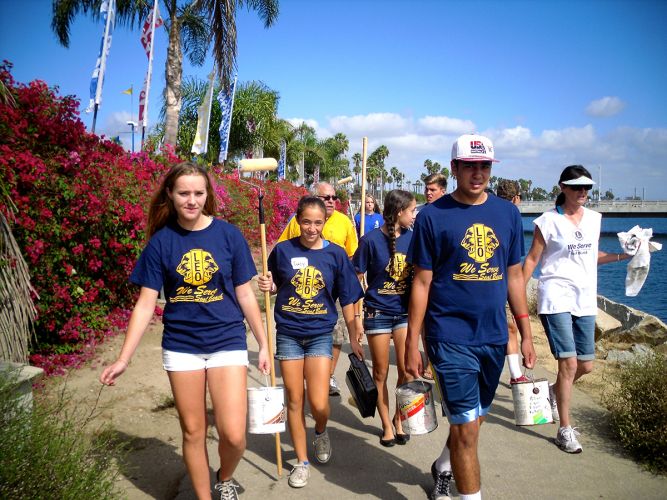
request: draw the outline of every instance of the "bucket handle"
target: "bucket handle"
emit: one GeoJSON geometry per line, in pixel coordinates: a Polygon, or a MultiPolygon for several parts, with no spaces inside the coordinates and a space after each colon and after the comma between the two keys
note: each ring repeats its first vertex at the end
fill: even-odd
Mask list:
{"type": "Polygon", "coordinates": [[[531,369],[526,369],[524,374],[530,381],[530,382],[533,386],[532,393],[537,394],[541,391],[536,387],[533,370],[531,369]]]}
{"type": "Polygon", "coordinates": [[[271,387],[269,383],[269,376],[266,372],[264,375],[264,383],[265,401],[270,401],[271,397],[269,391],[271,387]]]}

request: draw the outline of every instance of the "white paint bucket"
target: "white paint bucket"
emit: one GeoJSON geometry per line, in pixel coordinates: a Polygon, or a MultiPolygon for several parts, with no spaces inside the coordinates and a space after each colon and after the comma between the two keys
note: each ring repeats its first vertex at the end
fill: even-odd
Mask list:
{"type": "Polygon", "coordinates": [[[253,434],[271,434],[285,431],[286,411],[284,400],[284,389],[281,387],[267,387],[257,388],[248,388],[248,431],[253,434]]]}
{"type": "Polygon", "coordinates": [[[437,428],[437,421],[433,397],[432,384],[420,380],[416,380],[400,386],[396,389],[397,403],[399,410],[403,431],[408,434],[413,435],[425,434],[431,432],[437,428]]]}
{"type": "Polygon", "coordinates": [[[512,392],[516,425],[520,426],[529,425],[537,425],[549,423],[553,423],[553,419],[549,397],[549,383],[545,378],[512,384],[512,392]]]}

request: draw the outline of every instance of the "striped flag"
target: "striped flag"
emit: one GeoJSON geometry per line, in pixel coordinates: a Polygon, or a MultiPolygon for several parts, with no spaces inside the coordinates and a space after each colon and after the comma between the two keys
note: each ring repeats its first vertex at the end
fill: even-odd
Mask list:
{"type": "Polygon", "coordinates": [[[313,183],[315,184],[319,183],[320,175],[320,169],[319,165],[317,165],[314,170],[313,179],[313,183]]]}
{"type": "Polygon", "coordinates": [[[208,149],[208,144],[209,128],[215,77],[215,69],[209,74],[209,84],[202,103],[197,109],[198,119],[197,128],[191,150],[192,153],[200,155],[206,153],[208,149]]]}
{"type": "Polygon", "coordinates": [[[278,164],[278,180],[282,180],[285,178],[286,156],[286,141],[283,139],[281,142],[280,152],[280,156],[278,164]]]}
{"type": "Polygon", "coordinates": [[[143,24],[141,39],[141,43],[145,50],[148,58],[151,59],[151,48],[155,29],[163,25],[164,21],[160,16],[157,1],[156,1],[153,8],[147,16],[143,24]],[[155,21],[153,24],[153,17],[155,11],[155,21]]]}
{"type": "Polygon", "coordinates": [[[146,51],[148,59],[148,67],[142,90],[139,97],[139,115],[138,119],[144,130],[148,125],[148,100],[150,89],[150,85],[152,77],[152,71],[153,53],[155,28],[162,25],[164,21],[159,17],[158,0],[154,0],[154,6],[149,13],[143,25],[141,40],[142,45],[146,51]]]}
{"type": "Polygon", "coordinates": [[[221,89],[217,96],[221,109],[221,123],[219,128],[220,140],[220,150],[218,162],[221,163],[227,159],[228,151],[229,136],[231,127],[235,91],[237,79],[236,76],[229,89],[225,90],[221,89]]]}
{"type": "Polygon", "coordinates": [[[98,108],[102,100],[102,89],[104,81],[104,75],[106,67],[106,61],[110,51],[113,31],[115,24],[115,0],[104,0],[100,7],[100,11],[105,27],[95,68],[92,74],[90,86],[90,103],[84,112],[89,113],[93,111],[97,104],[98,108]]]}

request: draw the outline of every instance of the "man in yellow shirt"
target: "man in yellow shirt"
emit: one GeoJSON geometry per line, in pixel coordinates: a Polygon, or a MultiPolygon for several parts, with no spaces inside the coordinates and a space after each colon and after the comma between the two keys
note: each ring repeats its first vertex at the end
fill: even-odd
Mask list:
{"type": "MultiPolygon", "coordinates": [[[[334,188],[329,183],[323,182],[315,184],[310,191],[325,203],[327,219],[323,228],[323,238],[342,247],[350,258],[354,255],[358,245],[357,235],[353,224],[347,216],[335,210],[335,203],[337,199],[334,188]]],[[[330,395],[340,395],[340,390],[334,375],[335,368],[346,336],[346,327],[339,304],[337,304],[338,320],[333,332],[333,357],[330,375],[330,395]]],[[[300,229],[295,217],[292,217],[287,226],[279,237],[278,242],[300,236],[300,229]]]]}

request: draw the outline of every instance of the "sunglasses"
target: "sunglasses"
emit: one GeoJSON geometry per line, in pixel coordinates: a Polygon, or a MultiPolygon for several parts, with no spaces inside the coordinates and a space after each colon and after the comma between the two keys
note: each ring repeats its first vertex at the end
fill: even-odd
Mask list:
{"type": "Polygon", "coordinates": [[[331,200],[336,201],[338,200],[338,196],[336,195],[328,195],[324,196],[322,195],[318,195],[318,199],[319,198],[324,201],[329,201],[331,200]]]}
{"type": "Polygon", "coordinates": [[[575,191],[583,190],[588,191],[592,189],[592,185],[568,185],[567,187],[572,190],[575,191]]]}

